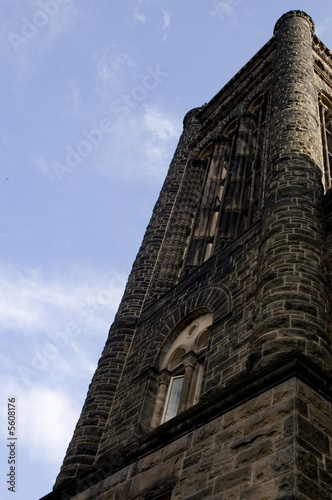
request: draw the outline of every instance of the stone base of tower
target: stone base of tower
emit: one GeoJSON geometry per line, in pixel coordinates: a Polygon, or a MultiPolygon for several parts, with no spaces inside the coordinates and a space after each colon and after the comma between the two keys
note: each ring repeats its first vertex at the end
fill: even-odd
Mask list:
{"type": "Polygon", "coordinates": [[[250,375],[225,389],[212,392],[204,401],[143,437],[137,439],[120,453],[106,456],[93,468],[77,479],[69,481],[42,500],[243,500],[330,500],[332,496],[332,388],[323,372],[319,373],[314,366],[310,368],[305,359],[292,352],[282,362],[258,374],[250,375]]]}

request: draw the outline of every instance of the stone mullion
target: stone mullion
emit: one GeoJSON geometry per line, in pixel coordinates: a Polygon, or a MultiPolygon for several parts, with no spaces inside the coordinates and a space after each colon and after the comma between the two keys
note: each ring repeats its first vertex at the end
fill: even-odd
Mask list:
{"type": "Polygon", "coordinates": [[[224,214],[222,228],[222,233],[226,240],[233,240],[237,235],[237,230],[242,221],[238,219],[242,216],[241,211],[241,206],[242,202],[241,198],[242,188],[245,181],[245,171],[248,159],[250,135],[250,127],[248,127],[248,118],[250,121],[250,117],[245,115],[240,117],[238,131],[236,135],[235,153],[233,159],[232,177],[230,181],[229,188],[227,195],[227,202],[224,214]]]}
{"type": "Polygon", "coordinates": [[[189,353],[184,357],[183,362],[185,367],[185,371],[183,385],[180,398],[178,413],[179,413],[187,409],[189,396],[192,385],[193,376],[196,364],[197,364],[197,356],[193,353],[189,353]]]}
{"type": "Polygon", "coordinates": [[[207,260],[212,254],[216,237],[217,231],[220,206],[220,193],[223,188],[221,185],[221,179],[223,172],[224,162],[225,148],[225,144],[222,144],[223,138],[218,138],[219,143],[218,148],[218,152],[213,189],[211,192],[211,196],[209,217],[206,238],[205,252],[203,257],[203,261],[207,260]]]}
{"type": "Polygon", "coordinates": [[[171,377],[168,372],[164,372],[160,374],[158,392],[156,400],[155,408],[151,423],[151,428],[153,428],[160,424],[163,411],[166,399],[167,392],[171,377]]]}
{"type": "Polygon", "coordinates": [[[241,187],[244,181],[244,172],[247,161],[247,154],[249,135],[246,125],[247,117],[245,116],[241,116],[239,122],[239,127],[237,140],[235,157],[234,162],[236,166],[236,171],[234,177],[233,193],[230,197],[230,213],[228,233],[230,240],[234,239],[237,235],[236,231],[239,219],[241,215],[240,210],[241,198],[240,200],[241,187]]]}
{"type": "Polygon", "coordinates": [[[214,144],[212,155],[209,166],[207,178],[205,184],[204,192],[200,208],[193,239],[192,245],[196,246],[194,265],[198,265],[205,261],[207,244],[212,235],[210,233],[216,200],[221,165],[220,154],[221,145],[219,141],[214,144]]]}
{"type": "Polygon", "coordinates": [[[229,233],[230,221],[232,206],[232,198],[234,191],[234,186],[237,169],[236,158],[236,146],[238,139],[238,129],[233,135],[232,139],[232,143],[230,153],[230,157],[228,167],[228,174],[226,178],[224,192],[223,202],[221,206],[220,215],[220,243],[227,243],[230,239],[229,233]]]}
{"type": "Polygon", "coordinates": [[[230,205],[229,214],[228,226],[227,231],[227,239],[231,241],[237,236],[236,231],[237,224],[240,214],[239,212],[240,196],[239,197],[240,186],[243,181],[242,174],[246,163],[246,159],[243,155],[239,155],[236,164],[236,172],[234,176],[233,186],[230,205]]]}
{"type": "Polygon", "coordinates": [[[215,164],[215,156],[213,151],[207,167],[207,172],[202,199],[200,206],[197,212],[197,218],[194,224],[193,235],[191,243],[192,253],[194,256],[194,261],[191,262],[194,267],[202,263],[205,254],[206,242],[209,224],[209,216],[211,209],[209,201],[211,194],[211,184],[213,171],[215,164]]]}
{"type": "Polygon", "coordinates": [[[211,162],[210,171],[206,184],[205,192],[205,196],[202,202],[202,206],[207,208],[208,212],[204,229],[204,236],[209,238],[210,234],[210,229],[212,221],[213,211],[215,206],[218,188],[218,182],[219,182],[222,165],[221,157],[222,145],[218,139],[214,146],[213,154],[211,162]]]}
{"type": "Polygon", "coordinates": [[[218,185],[218,190],[216,194],[216,203],[219,199],[219,204],[215,207],[218,211],[217,219],[215,224],[214,233],[213,246],[213,250],[217,250],[221,234],[221,226],[225,203],[227,190],[230,177],[230,162],[229,155],[230,157],[231,148],[229,144],[229,139],[223,136],[219,139],[223,142],[222,143],[220,151],[220,177],[218,185]],[[224,169],[226,173],[225,177],[223,177],[224,169]]]}
{"type": "Polygon", "coordinates": [[[265,130],[265,126],[262,122],[263,111],[261,107],[259,111],[257,138],[255,142],[254,155],[254,159],[252,165],[252,176],[250,190],[248,200],[248,216],[246,222],[246,230],[252,222],[255,209],[256,196],[258,197],[259,193],[258,192],[259,188],[256,184],[258,183],[258,173],[261,168],[262,156],[262,151],[260,151],[260,147],[263,142],[265,130]]]}
{"type": "Polygon", "coordinates": [[[240,193],[238,205],[238,215],[236,223],[235,232],[236,236],[238,236],[242,230],[246,227],[246,223],[248,219],[248,215],[246,216],[244,212],[247,207],[248,203],[248,197],[245,196],[245,194],[248,190],[247,182],[250,176],[250,172],[252,175],[254,173],[249,170],[255,168],[254,163],[250,161],[251,153],[254,149],[254,139],[253,132],[256,125],[255,121],[255,117],[252,115],[246,115],[243,119],[243,126],[246,130],[247,136],[247,140],[242,142],[244,142],[243,147],[244,163],[243,172],[239,173],[239,187],[240,193]]]}

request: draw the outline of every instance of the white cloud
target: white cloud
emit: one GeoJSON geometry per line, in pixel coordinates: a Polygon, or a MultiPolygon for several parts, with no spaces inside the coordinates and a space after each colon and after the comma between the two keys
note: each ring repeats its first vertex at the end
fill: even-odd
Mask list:
{"type": "Polygon", "coordinates": [[[178,124],[171,120],[160,112],[159,110],[151,107],[147,107],[146,112],[144,118],[144,122],[148,131],[152,133],[154,137],[158,140],[166,141],[174,137],[178,137],[179,133],[178,124]]]}
{"type": "Polygon", "coordinates": [[[163,23],[164,21],[163,28],[165,31],[170,25],[171,21],[171,17],[169,13],[165,10],[162,10],[163,18],[163,23]]]}
{"type": "Polygon", "coordinates": [[[18,403],[18,409],[20,417],[19,426],[20,444],[25,446],[33,460],[39,460],[57,464],[61,463],[70,440],[72,436],[72,432],[78,417],[78,408],[73,408],[73,403],[67,395],[59,391],[41,387],[35,387],[30,391],[20,396],[18,403]]]}
{"type": "MultiPolygon", "coordinates": [[[[0,366],[3,390],[12,391],[16,386],[21,391],[30,391],[38,385],[49,387],[61,387],[71,392],[75,398],[75,391],[79,390],[78,394],[85,394],[89,382],[94,372],[124,288],[126,277],[116,273],[104,276],[100,273],[78,271],[50,279],[46,279],[36,270],[7,270],[0,264],[0,314],[2,318],[0,366]]],[[[60,409],[66,406],[56,394],[55,398],[60,409]]],[[[29,397],[36,398],[38,393],[37,389],[29,397]]],[[[45,392],[45,399],[51,399],[50,393],[45,392]]]]}
{"type": "Polygon", "coordinates": [[[142,108],[143,114],[137,113],[123,120],[118,120],[115,127],[98,159],[94,164],[102,175],[112,178],[118,178],[132,182],[140,180],[147,182],[161,182],[165,175],[181,132],[181,121],[166,115],[156,108],[152,107],[142,108]]]}
{"type": "Polygon", "coordinates": [[[36,168],[44,175],[51,179],[52,177],[51,169],[49,163],[43,158],[38,156],[34,156],[33,161],[36,168]]]}
{"type": "Polygon", "coordinates": [[[163,31],[166,31],[166,32],[163,37],[163,42],[167,39],[168,35],[167,31],[169,27],[171,22],[171,17],[169,13],[165,10],[162,9],[163,19],[163,28],[162,26],[163,31]]]}
{"type": "Polygon", "coordinates": [[[14,22],[2,25],[2,31],[5,35],[6,45],[11,50],[13,54],[27,56],[27,49],[32,48],[41,52],[47,50],[54,39],[70,26],[73,18],[78,14],[78,10],[75,6],[73,0],[69,0],[65,5],[56,1],[46,9],[41,7],[39,0],[30,0],[23,3],[16,0],[5,0],[0,7],[0,17],[6,19],[6,9],[10,8],[12,12],[11,18],[14,22]]]}
{"type": "MultiPolygon", "coordinates": [[[[17,421],[16,430],[20,451],[28,455],[30,459],[42,463],[46,462],[52,465],[59,465],[62,461],[71,438],[76,422],[78,418],[80,409],[77,403],[75,404],[71,397],[60,390],[50,388],[43,385],[32,386],[22,391],[21,387],[17,386],[13,380],[8,379],[8,384],[6,388],[1,389],[2,395],[1,401],[6,401],[8,397],[15,396],[15,401],[17,421]]],[[[5,428],[5,412],[1,412],[1,418],[2,428],[5,428]]]]}
{"type": "Polygon", "coordinates": [[[96,84],[95,93],[100,96],[103,102],[107,102],[113,99],[126,90],[127,82],[134,78],[135,81],[135,73],[137,64],[131,57],[129,53],[123,51],[115,45],[111,47],[102,47],[92,55],[92,59],[95,61],[96,69],[96,84]]]}
{"type": "MultiPolygon", "coordinates": [[[[47,277],[37,269],[20,269],[0,263],[0,304],[1,328],[0,369],[1,375],[0,400],[4,401],[13,396],[17,397],[17,429],[21,456],[28,456],[28,460],[46,464],[51,468],[61,463],[79,415],[85,394],[103,348],[112,319],[122,295],[127,277],[115,272],[104,273],[91,270],[74,269],[47,277]]],[[[4,429],[5,413],[3,404],[0,410],[0,423],[4,429]]]]}
{"type": "MultiPolygon", "coordinates": [[[[1,375],[0,400],[5,402],[9,397],[16,396],[17,430],[20,464],[24,460],[24,467],[33,467],[32,463],[43,464],[47,470],[57,470],[63,459],[80,412],[89,383],[96,368],[112,319],[122,295],[127,277],[115,272],[104,273],[91,270],[76,269],[47,277],[36,269],[9,268],[0,262],[0,311],[2,331],[0,337],[0,371],[1,375]]],[[[5,429],[6,411],[4,403],[0,408],[0,426],[5,429]]]]}
{"type": "Polygon", "coordinates": [[[214,0],[212,3],[214,9],[210,11],[210,15],[213,16],[218,16],[221,21],[225,20],[225,16],[232,16],[235,10],[234,7],[235,7],[242,3],[243,0],[214,0]]]}
{"type": "Polygon", "coordinates": [[[115,312],[122,295],[125,281],[125,277],[115,272],[108,276],[80,271],[75,276],[75,272],[70,276],[66,275],[49,279],[44,278],[37,269],[6,269],[0,264],[1,271],[0,284],[0,314],[2,318],[2,329],[6,331],[19,330],[24,335],[37,335],[46,331],[58,331],[64,328],[66,322],[71,321],[84,326],[93,322],[93,330],[104,327],[103,334],[109,324],[110,316],[115,312]]]}
{"type": "Polygon", "coordinates": [[[146,21],[146,16],[137,8],[135,8],[134,13],[134,18],[139,21],[143,23],[146,21]]]}

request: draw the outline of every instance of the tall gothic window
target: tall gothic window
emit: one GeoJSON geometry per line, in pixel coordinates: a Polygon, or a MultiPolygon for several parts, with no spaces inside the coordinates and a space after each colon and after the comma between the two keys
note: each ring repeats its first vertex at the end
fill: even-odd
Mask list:
{"type": "Polygon", "coordinates": [[[164,423],[183,411],[197,403],[199,399],[204,367],[205,355],[209,337],[208,327],[212,322],[212,315],[207,313],[194,320],[182,330],[176,338],[163,354],[160,366],[159,385],[154,414],[152,421],[152,427],[164,423]]]}
{"type": "Polygon", "coordinates": [[[260,96],[252,103],[247,112],[236,119],[214,141],[211,148],[211,152],[207,158],[206,176],[200,203],[188,243],[187,253],[184,258],[182,273],[201,264],[215,252],[231,242],[249,228],[252,223],[256,212],[258,208],[260,183],[267,101],[266,96],[260,96]]]}
{"type": "Polygon", "coordinates": [[[332,102],[326,95],[321,96],[320,109],[321,128],[322,134],[323,160],[324,158],[324,186],[327,191],[331,187],[332,169],[332,102]]]}

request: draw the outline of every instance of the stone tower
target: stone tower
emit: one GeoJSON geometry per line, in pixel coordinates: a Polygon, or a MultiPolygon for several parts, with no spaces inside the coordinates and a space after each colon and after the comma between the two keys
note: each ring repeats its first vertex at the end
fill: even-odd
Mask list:
{"type": "Polygon", "coordinates": [[[190,111],[184,118],[184,129],[127,284],[126,290],[91,384],[83,410],[52,493],[43,500],[292,500],[332,500],[332,387],[331,314],[332,228],[332,54],[315,34],[312,19],[303,11],[291,11],[279,18],[272,38],[207,105],[190,111]]]}

